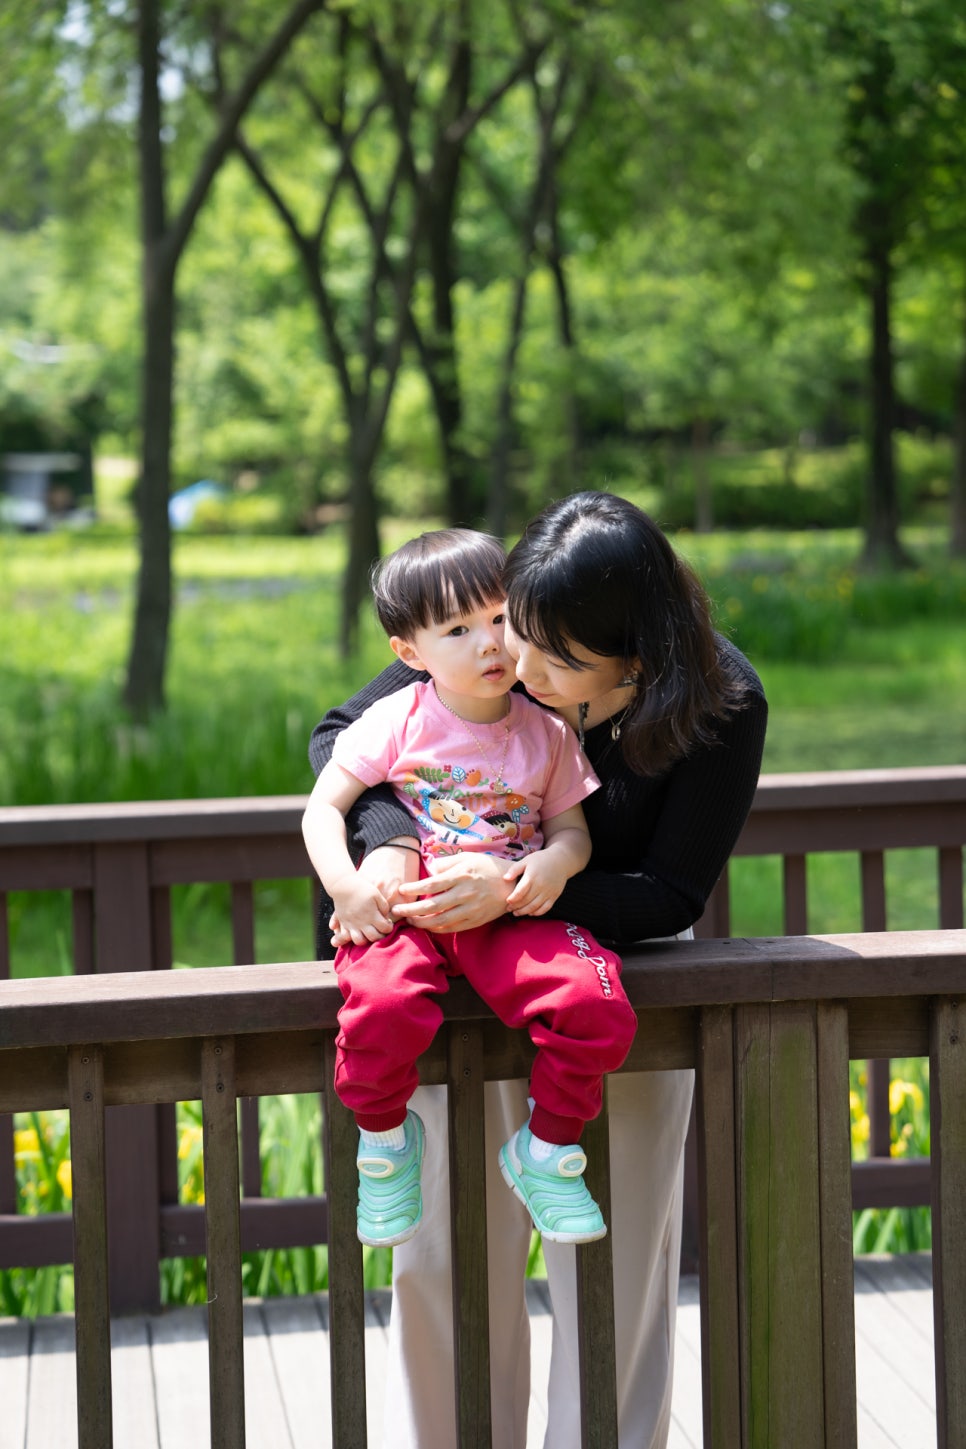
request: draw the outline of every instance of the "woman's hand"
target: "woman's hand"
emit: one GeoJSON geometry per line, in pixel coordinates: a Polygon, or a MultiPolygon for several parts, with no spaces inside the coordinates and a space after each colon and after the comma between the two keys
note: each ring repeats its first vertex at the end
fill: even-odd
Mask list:
{"type": "Polygon", "coordinates": [[[433,931],[461,931],[485,924],[505,914],[507,897],[514,883],[505,879],[506,863],[483,853],[466,852],[442,858],[434,867],[431,876],[415,883],[409,882],[398,887],[399,902],[392,907],[395,919],[433,931]]]}

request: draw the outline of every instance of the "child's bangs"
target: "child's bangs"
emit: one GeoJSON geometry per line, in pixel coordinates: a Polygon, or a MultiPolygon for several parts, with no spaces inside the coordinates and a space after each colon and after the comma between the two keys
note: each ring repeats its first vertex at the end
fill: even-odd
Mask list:
{"type": "Polygon", "coordinates": [[[503,600],[502,559],[497,557],[491,547],[461,551],[458,561],[439,555],[426,561],[422,592],[427,616],[425,623],[441,624],[458,614],[467,614],[503,600]]]}

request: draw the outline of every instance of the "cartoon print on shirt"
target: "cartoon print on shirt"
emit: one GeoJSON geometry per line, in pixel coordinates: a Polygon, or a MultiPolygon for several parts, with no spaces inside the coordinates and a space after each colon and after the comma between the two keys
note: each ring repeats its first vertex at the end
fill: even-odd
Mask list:
{"type": "Polygon", "coordinates": [[[521,824],[512,814],[504,813],[487,814],[484,818],[489,825],[497,829],[503,834],[507,854],[524,855],[529,853],[529,848],[526,842],[534,837],[535,831],[534,826],[521,824]]]}
{"type": "Polygon", "coordinates": [[[535,834],[534,826],[520,822],[529,809],[524,796],[513,793],[503,780],[487,780],[477,768],[469,771],[458,765],[419,766],[407,772],[402,782],[403,789],[412,801],[417,820],[430,837],[423,840],[423,850],[430,855],[451,854],[466,847],[468,841],[501,840],[504,850],[509,847],[513,854],[527,854],[533,847],[528,844],[535,834]]]}
{"type": "Polygon", "coordinates": [[[433,820],[457,830],[468,831],[477,817],[456,799],[448,799],[435,792],[429,792],[424,798],[427,802],[429,814],[433,820]]]}

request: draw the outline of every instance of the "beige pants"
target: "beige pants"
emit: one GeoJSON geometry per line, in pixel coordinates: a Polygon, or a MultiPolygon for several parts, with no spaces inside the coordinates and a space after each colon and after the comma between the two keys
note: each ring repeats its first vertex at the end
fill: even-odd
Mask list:
{"type": "MultiPolygon", "coordinates": [[[[608,1078],[612,1180],[612,1216],[620,1449],[664,1449],[670,1421],[671,1377],[680,1247],[684,1147],[693,1087],[692,1071],[618,1074],[608,1078]]],[[[394,1284],[385,1408],[384,1449],[453,1449],[455,1438],[446,1099],[445,1087],[419,1088],[410,1105],[423,1117],[427,1138],[423,1172],[424,1222],[414,1238],[394,1250],[394,1284]]],[[[529,1388],[529,1327],[523,1287],[531,1230],[529,1217],[504,1184],[496,1161],[500,1146],[528,1116],[526,1082],[488,1083],[485,1089],[492,1428],[494,1449],[525,1449],[529,1388]]],[[[545,1449],[580,1449],[577,1360],[575,1249],[560,1245],[544,1244],[554,1317],[545,1449]]]]}

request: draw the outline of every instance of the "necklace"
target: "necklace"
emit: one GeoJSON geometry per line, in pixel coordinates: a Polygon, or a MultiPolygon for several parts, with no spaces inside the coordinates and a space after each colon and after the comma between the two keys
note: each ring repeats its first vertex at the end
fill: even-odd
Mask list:
{"type": "Polygon", "coordinates": [[[440,703],[460,724],[467,734],[474,742],[490,772],[490,783],[504,793],[508,793],[508,787],[503,779],[503,775],[509,747],[510,731],[509,723],[507,722],[511,707],[509,697],[506,697],[506,708],[503,716],[504,724],[503,750],[498,769],[494,771],[493,765],[487,750],[469,724],[461,715],[441,698],[434,682],[434,691],[440,703]]]}
{"type": "MultiPolygon", "coordinates": [[[[586,722],[589,709],[589,702],[584,701],[578,706],[578,737],[581,750],[585,750],[585,736],[586,722]]],[[[632,706],[628,704],[618,718],[612,720],[610,734],[612,742],[620,741],[623,726],[632,706]]]]}

